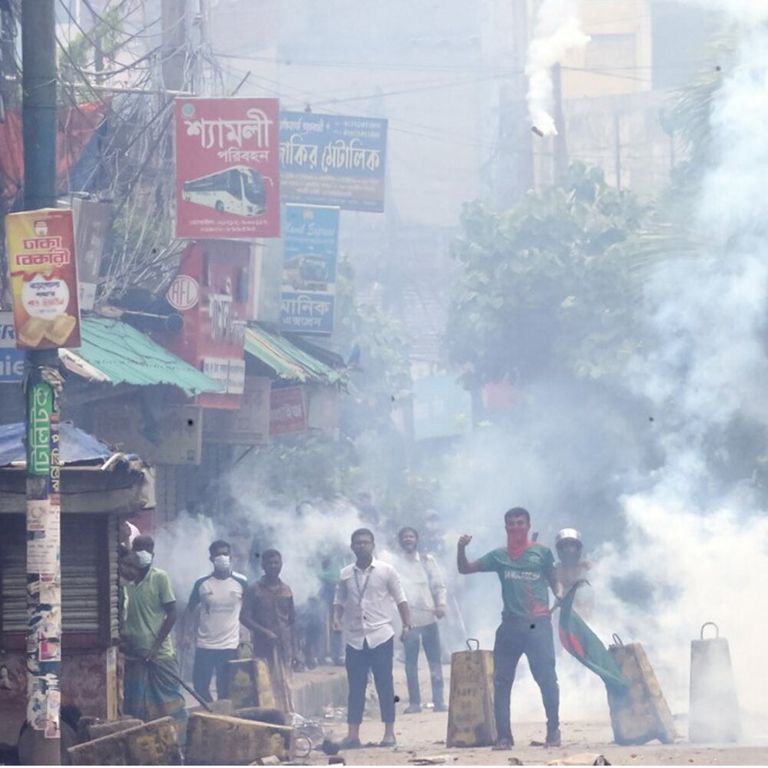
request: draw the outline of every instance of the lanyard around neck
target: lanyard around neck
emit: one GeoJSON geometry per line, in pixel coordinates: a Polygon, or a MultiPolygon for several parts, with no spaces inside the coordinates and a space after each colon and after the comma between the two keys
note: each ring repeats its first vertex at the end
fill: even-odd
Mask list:
{"type": "Polygon", "coordinates": [[[372,570],[372,565],[368,565],[367,572],[361,588],[358,570],[354,567],[353,569],[358,595],[358,602],[360,606],[362,603],[363,597],[367,588],[372,570]]]}

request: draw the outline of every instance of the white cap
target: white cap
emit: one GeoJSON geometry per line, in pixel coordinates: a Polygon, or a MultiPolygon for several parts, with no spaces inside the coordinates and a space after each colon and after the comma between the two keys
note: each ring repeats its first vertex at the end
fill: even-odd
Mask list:
{"type": "Polygon", "coordinates": [[[572,528],[565,528],[560,530],[556,536],[555,543],[557,545],[566,540],[573,540],[580,544],[582,543],[580,531],[572,528]]]}

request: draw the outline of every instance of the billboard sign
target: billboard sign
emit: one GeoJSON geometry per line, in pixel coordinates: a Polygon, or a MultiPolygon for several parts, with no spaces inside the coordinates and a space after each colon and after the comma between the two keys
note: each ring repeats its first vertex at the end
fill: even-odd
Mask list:
{"type": "Polygon", "coordinates": [[[49,349],[80,346],[80,318],[72,210],[66,209],[41,209],[10,214],[6,218],[7,253],[13,298],[16,345],[18,349],[49,349]]]}
{"type": "Polygon", "coordinates": [[[378,118],[325,115],[303,112],[281,112],[280,117],[280,158],[282,198],[285,202],[338,206],[343,209],[376,212],[384,211],[385,166],[386,152],[387,120],[378,118]]]}
{"type": "Polygon", "coordinates": [[[176,237],[183,239],[248,239],[279,236],[279,208],[278,99],[217,98],[176,98],[176,237]]]}
{"type": "Polygon", "coordinates": [[[20,383],[23,378],[25,352],[16,348],[13,314],[9,312],[0,312],[0,383],[20,383]]]}
{"type": "Polygon", "coordinates": [[[283,229],[284,248],[281,299],[281,326],[283,330],[320,334],[332,334],[334,321],[336,268],[340,211],[339,207],[327,207],[289,204],[285,208],[285,217],[283,229]]]}

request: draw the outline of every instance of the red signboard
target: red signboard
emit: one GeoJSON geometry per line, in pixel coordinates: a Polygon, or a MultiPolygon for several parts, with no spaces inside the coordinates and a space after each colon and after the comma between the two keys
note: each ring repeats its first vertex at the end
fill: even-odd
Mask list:
{"type": "Polygon", "coordinates": [[[194,402],[207,408],[235,409],[240,408],[245,379],[244,334],[248,313],[248,299],[251,245],[246,242],[223,241],[204,241],[188,244],[182,255],[178,273],[166,295],[167,300],[181,315],[184,322],[181,332],[168,331],[155,333],[155,338],[172,352],[203,372],[221,385],[221,393],[209,393],[198,395],[194,402]]]}
{"type": "Polygon", "coordinates": [[[216,99],[178,98],[175,103],[176,113],[176,237],[183,239],[247,239],[279,236],[280,222],[279,199],[279,101],[275,99],[220,98],[216,99]]]}
{"type": "Polygon", "coordinates": [[[287,387],[272,388],[270,399],[270,435],[275,435],[302,432],[307,428],[307,421],[304,391],[302,386],[291,386],[287,387]]]}
{"type": "Polygon", "coordinates": [[[7,255],[13,296],[16,346],[22,349],[38,349],[80,346],[80,338],[77,270],[75,255],[72,211],[64,209],[42,209],[10,214],[6,218],[7,255]]]}

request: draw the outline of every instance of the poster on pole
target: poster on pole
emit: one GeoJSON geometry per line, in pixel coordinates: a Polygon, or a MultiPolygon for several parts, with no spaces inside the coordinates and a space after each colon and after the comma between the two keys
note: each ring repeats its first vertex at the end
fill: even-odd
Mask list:
{"type": "Polygon", "coordinates": [[[282,194],[283,202],[302,203],[335,206],[348,210],[383,212],[384,206],[387,120],[378,118],[325,115],[303,112],[280,112],[280,159],[282,194]]]}
{"type": "Polygon", "coordinates": [[[283,268],[281,299],[281,330],[318,334],[332,334],[334,322],[336,268],[340,211],[339,207],[328,207],[290,204],[285,206],[283,268]]]}
{"type": "Polygon", "coordinates": [[[80,311],[72,211],[68,209],[42,209],[6,215],[7,254],[13,299],[16,345],[19,349],[50,349],[80,346],[80,311]]]}
{"type": "Polygon", "coordinates": [[[218,98],[177,98],[175,102],[176,212],[176,237],[182,239],[248,239],[279,236],[280,219],[279,202],[279,103],[277,99],[218,98]]]}

